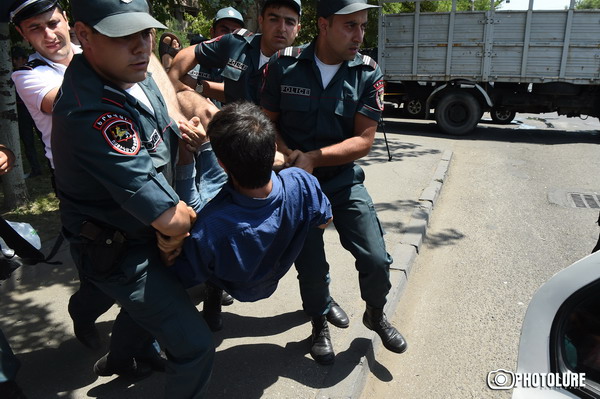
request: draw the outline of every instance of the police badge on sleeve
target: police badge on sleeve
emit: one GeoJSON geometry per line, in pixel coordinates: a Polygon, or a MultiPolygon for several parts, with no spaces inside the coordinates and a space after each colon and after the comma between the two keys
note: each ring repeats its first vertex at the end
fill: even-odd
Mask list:
{"type": "Polygon", "coordinates": [[[98,118],[94,123],[94,128],[102,132],[103,136],[110,146],[116,151],[125,155],[136,155],[139,151],[141,147],[141,141],[138,133],[134,128],[130,119],[122,115],[114,113],[105,113],[98,118]]]}
{"type": "Polygon", "coordinates": [[[377,105],[382,112],[384,109],[384,90],[385,82],[382,80],[380,80],[374,84],[374,87],[377,92],[376,95],[376,101],[377,105]]]}

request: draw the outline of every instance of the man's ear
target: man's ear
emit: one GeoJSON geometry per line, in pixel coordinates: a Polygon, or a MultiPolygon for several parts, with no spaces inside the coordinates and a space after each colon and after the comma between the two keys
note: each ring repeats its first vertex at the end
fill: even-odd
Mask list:
{"type": "Polygon", "coordinates": [[[19,25],[15,25],[15,28],[19,34],[23,37],[24,40],[28,41],[24,34],[19,25]]]}
{"type": "Polygon", "coordinates": [[[80,42],[82,47],[89,47],[90,37],[92,33],[91,28],[79,21],[77,21],[74,26],[74,29],[77,36],[80,42]]]}

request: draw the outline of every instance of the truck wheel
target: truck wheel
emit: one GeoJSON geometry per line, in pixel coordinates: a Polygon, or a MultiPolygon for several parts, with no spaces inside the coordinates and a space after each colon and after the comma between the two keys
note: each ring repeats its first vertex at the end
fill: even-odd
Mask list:
{"type": "Polygon", "coordinates": [[[404,115],[409,118],[421,119],[425,117],[425,106],[421,100],[417,99],[411,99],[404,102],[404,115]]]}
{"type": "Polygon", "coordinates": [[[511,111],[504,108],[493,108],[490,112],[491,117],[494,123],[499,124],[508,124],[513,121],[516,115],[516,111],[511,111]]]}
{"type": "Polygon", "coordinates": [[[452,91],[443,95],[436,106],[435,113],[436,122],[442,131],[451,135],[464,135],[470,133],[478,123],[482,114],[479,102],[470,93],[463,91],[452,91]]]}

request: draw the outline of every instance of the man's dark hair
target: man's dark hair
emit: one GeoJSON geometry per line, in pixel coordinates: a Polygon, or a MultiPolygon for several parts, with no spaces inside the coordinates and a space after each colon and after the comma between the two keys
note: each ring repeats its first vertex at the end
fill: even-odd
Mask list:
{"type": "Polygon", "coordinates": [[[258,106],[250,102],[236,102],[227,105],[213,117],[207,128],[207,133],[216,156],[223,164],[227,170],[241,187],[249,189],[259,188],[267,184],[270,179],[276,148],[275,144],[276,136],[275,129],[272,122],[261,110],[258,106]]]}
{"type": "MultiPolygon", "coordinates": [[[[297,11],[290,2],[289,0],[288,1],[282,0],[281,1],[273,0],[274,1],[269,1],[265,2],[262,8],[261,12],[261,16],[265,17],[265,12],[268,7],[275,7],[277,8],[282,7],[286,7],[291,9],[297,12],[297,11]]],[[[298,22],[300,22],[299,19],[298,22]]]]}
{"type": "Polygon", "coordinates": [[[21,23],[25,20],[47,12],[54,11],[56,8],[61,14],[64,10],[60,3],[57,2],[54,6],[46,10],[41,13],[32,15],[27,13],[21,13],[12,20],[13,24],[18,27],[21,28],[21,23]]]}

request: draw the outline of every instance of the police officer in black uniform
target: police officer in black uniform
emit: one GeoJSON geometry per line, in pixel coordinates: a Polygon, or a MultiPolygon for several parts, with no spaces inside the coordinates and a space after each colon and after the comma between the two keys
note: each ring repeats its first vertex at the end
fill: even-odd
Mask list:
{"type": "Polygon", "coordinates": [[[101,376],[138,368],[138,359],[124,359],[116,348],[145,344],[155,336],[169,357],[165,398],[198,398],[204,395],[212,367],[214,348],[210,331],[182,287],[160,261],[155,235],[177,236],[188,232],[195,214],[179,198],[171,186],[178,132],[170,120],[163,100],[151,77],[146,72],[151,54],[152,39],[151,28],[166,28],[150,16],[146,0],[71,0],[77,35],[83,46],[83,55],[76,55],[66,71],[53,116],[52,146],[55,160],[56,181],[64,232],[71,245],[71,253],[78,268],[95,284],[119,303],[122,309],[114,323],[128,326],[113,333],[110,352],[94,365],[95,372],[101,376]]]}
{"type": "MultiPolygon", "coordinates": [[[[324,192],[331,201],[335,226],[343,246],[355,256],[362,298],[366,301],[366,311],[363,316],[364,325],[378,333],[387,349],[400,353],[406,350],[406,342],[400,333],[388,322],[383,310],[390,287],[389,270],[392,258],[386,251],[382,228],[375,212],[372,201],[363,183],[365,176],[363,170],[353,162],[369,153],[383,107],[383,77],[378,65],[371,59],[358,53],[367,22],[368,8],[373,8],[364,0],[320,0],[317,8],[319,33],[316,39],[306,47],[284,49],[267,68],[265,88],[261,96],[261,104],[269,116],[278,124],[281,137],[277,148],[287,156],[288,165],[302,168],[318,177],[324,192]]],[[[323,232],[315,230],[310,233],[296,262],[304,308],[312,316],[313,330],[310,353],[317,362],[328,364],[335,360],[325,316],[331,301],[328,287],[330,275],[319,270],[329,270],[324,251],[323,232]]]]}

